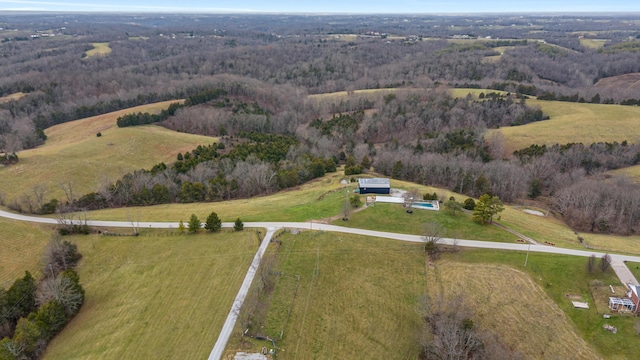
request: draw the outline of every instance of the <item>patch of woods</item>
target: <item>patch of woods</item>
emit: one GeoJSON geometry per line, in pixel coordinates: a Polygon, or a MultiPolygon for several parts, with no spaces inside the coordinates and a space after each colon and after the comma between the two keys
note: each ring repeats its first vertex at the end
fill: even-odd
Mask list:
{"type": "Polygon", "coordinates": [[[42,275],[41,279],[36,279],[28,272],[21,278],[15,281],[7,290],[0,288],[0,343],[0,360],[38,359],[42,355],[48,342],[63,329],[66,324],[77,314],[84,300],[84,291],[79,281],[79,277],[75,269],[82,256],[78,253],[76,245],[62,239],[56,235],[51,239],[46,248],[43,257],[42,275]]]}

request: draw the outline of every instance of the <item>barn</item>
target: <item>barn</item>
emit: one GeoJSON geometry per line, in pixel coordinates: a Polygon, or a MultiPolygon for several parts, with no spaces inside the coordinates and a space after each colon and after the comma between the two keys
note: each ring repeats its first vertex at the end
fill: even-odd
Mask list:
{"type": "Polygon", "coordinates": [[[358,181],[359,190],[360,194],[390,194],[390,182],[388,178],[359,178],[358,181]]]}

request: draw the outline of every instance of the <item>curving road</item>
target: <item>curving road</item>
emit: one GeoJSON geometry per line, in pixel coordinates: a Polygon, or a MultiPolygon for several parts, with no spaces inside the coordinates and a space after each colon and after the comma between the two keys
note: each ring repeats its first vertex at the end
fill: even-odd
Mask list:
{"type": "MultiPolygon", "coordinates": [[[[422,236],[369,230],[310,222],[245,222],[244,226],[250,228],[270,228],[275,229],[286,228],[305,229],[345,233],[376,237],[418,243],[423,242],[422,236]]],[[[443,238],[441,243],[444,244],[478,248],[537,252],[557,254],[588,257],[594,254],[599,257],[605,253],[561,248],[543,245],[509,243],[459,239],[443,238]]],[[[58,224],[57,219],[23,215],[0,210],[0,217],[22,221],[50,224],[58,224]]],[[[120,227],[127,228],[135,225],[130,221],[112,221],[86,220],[87,225],[94,227],[120,227]]],[[[146,228],[177,229],[179,224],[175,222],[134,222],[139,229],[146,228]]],[[[613,260],[636,262],[640,262],[640,256],[610,254],[613,260]]],[[[232,228],[234,224],[230,222],[224,222],[222,228],[232,228]]]]}
{"type": "MultiPolygon", "coordinates": [[[[377,231],[346,227],[310,222],[248,222],[243,225],[249,228],[266,228],[267,232],[251,264],[219,336],[208,360],[220,359],[233,330],[240,310],[259,266],[262,257],[275,231],[281,228],[305,229],[345,233],[376,237],[416,243],[424,242],[421,236],[377,231]]],[[[519,251],[526,251],[587,257],[594,255],[601,257],[604,253],[553,247],[549,246],[530,244],[522,244],[443,238],[441,244],[488,249],[519,251]]],[[[86,220],[87,225],[94,227],[127,227],[149,228],[178,229],[178,222],[137,222],[86,220]]],[[[640,256],[610,254],[612,261],[612,267],[623,284],[631,283],[639,284],[623,262],[640,262],[640,256]]],[[[22,221],[49,224],[59,224],[56,219],[22,215],[0,210],[0,217],[22,221]]],[[[223,228],[232,228],[234,224],[230,222],[221,224],[223,228]]]]}

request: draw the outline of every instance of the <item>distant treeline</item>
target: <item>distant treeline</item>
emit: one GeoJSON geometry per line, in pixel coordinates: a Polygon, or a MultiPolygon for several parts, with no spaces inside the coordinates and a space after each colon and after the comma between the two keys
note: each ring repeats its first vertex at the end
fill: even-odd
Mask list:
{"type": "Polygon", "coordinates": [[[205,103],[219,98],[228,94],[224,89],[206,89],[186,98],[184,105],[177,103],[173,103],[165,110],[163,110],[158,114],[143,113],[139,112],[135,114],[129,114],[122,116],[117,119],[117,123],[118,127],[125,127],[143,125],[160,122],[165,120],[171,116],[175,115],[176,111],[181,108],[205,103]]]}
{"type": "MultiPolygon", "coordinates": [[[[503,91],[511,91],[517,94],[536,96],[538,100],[556,101],[585,103],[604,104],[616,104],[630,106],[640,106],[640,99],[625,99],[617,102],[612,98],[601,99],[601,95],[597,93],[590,98],[586,98],[577,93],[566,95],[550,91],[544,91],[538,88],[534,85],[528,85],[510,82],[494,82],[489,86],[484,87],[489,89],[503,91]]],[[[479,84],[471,83],[456,83],[452,86],[459,88],[467,88],[480,89],[484,88],[479,84]]]]}

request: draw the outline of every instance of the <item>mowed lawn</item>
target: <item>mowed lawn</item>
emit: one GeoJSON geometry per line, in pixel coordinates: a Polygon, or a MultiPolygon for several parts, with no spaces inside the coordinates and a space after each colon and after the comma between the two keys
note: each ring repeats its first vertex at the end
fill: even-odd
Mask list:
{"type": "Polygon", "coordinates": [[[489,131],[502,133],[506,141],[505,155],[510,156],[513,151],[527,147],[532,144],[547,145],[573,143],[581,142],[587,145],[596,142],[621,142],[625,140],[635,144],[640,138],[640,107],[630,106],[578,103],[554,101],[543,101],[528,99],[526,105],[535,106],[540,106],[544,113],[550,116],[550,120],[537,122],[521,126],[505,127],[489,131]]]}
{"type": "Polygon", "coordinates": [[[202,233],[195,235],[169,235],[163,232],[146,232],[140,237],[108,237],[96,235],[74,237],[73,241],[78,244],[83,257],[79,270],[80,280],[86,291],[86,300],[79,313],[48,346],[44,359],[205,359],[213,347],[258,245],[255,231],[247,231],[234,233],[226,232],[215,234],[202,233]]]}
{"type": "Polygon", "coordinates": [[[108,43],[104,43],[100,42],[102,43],[93,43],[91,44],[95,47],[94,48],[85,52],[87,58],[93,57],[96,56],[104,56],[110,54],[112,51],[108,43]]]}
{"type": "Polygon", "coordinates": [[[52,235],[53,231],[46,226],[19,221],[0,218],[0,287],[8,288],[18,278],[24,276],[25,271],[31,272],[34,277],[40,276],[40,269],[41,259],[45,248],[52,235]]]}
{"type": "MultiPolygon", "coordinates": [[[[426,290],[424,257],[419,245],[353,235],[310,232],[302,232],[297,235],[285,234],[279,238],[282,242],[275,271],[282,271],[273,294],[264,334],[276,339],[279,359],[407,359],[416,358],[419,348],[416,338],[421,328],[420,305],[426,290]],[[292,297],[297,275],[301,276],[296,296],[292,297]],[[287,320],[287,311],[291,305],[291,313],[287,320]]],[[[228,360],[239,346],[241,326],[237,324],[224,358],[228,360]]]]}
{"type": "Polygon", "coordinates": [[[424,234],[424,224],[434,221],[443,227],[443,232],[439,235],[442,237],[503,242],[516,242],[517,236],[495,226],[479,224],[473,221],[470,214],[462,213],[452,214],[444,209],[437,211],[414,209],[412,214],[408,214],[403,206],[399,204],[376,203],[365,210],[350,214],[348,221],[338,220],[333,221],[334,225],[373,230],[420,235],[424,234]]]}
{"type": "Polygon", "coordinates": [[[54,198],[64,201],[64,194],[58,184],[72,182],[75,198],[96,190],[101,184],[115,181],[125,174],[142,168],[149,169],[154,165],[161,162],[174,162],[178,153],[192,150],[199,145],[206,145],[215,142],[216,138],[180,133],[153,125],[135,127],[117,128],[116,121],[118,117],[128,113],[147,112],[156,113],[177,101],[167,101],[133,108],[57,125],[46,130],[48,138],[45,144],[37,148],[18,152],[19,164],[0,168],[0,187],[7,197],[8,202],[25,194],[30,194],[35,184],[46,187],[45,201],[54,198]],[[102,137],[95,136],[99,131],[102,137]]]}

